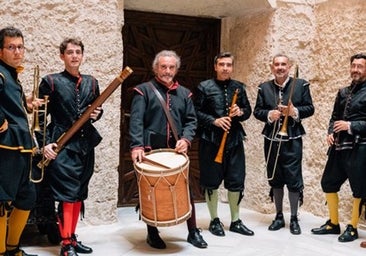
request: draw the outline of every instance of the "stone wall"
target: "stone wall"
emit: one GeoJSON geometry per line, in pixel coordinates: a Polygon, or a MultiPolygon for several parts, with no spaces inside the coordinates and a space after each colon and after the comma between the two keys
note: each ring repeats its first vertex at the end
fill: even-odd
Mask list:
{"type": "MultiPolygon", "coordinates": [[[[327,208],[325,204],[325,198],[320,186],[320,180],[326,160],[327,145],[325,141],[328,123],[336,93],[339,88],[346,86],[350,83],[349,67],[349,59],[351,55],[365,50],[363,39],[366,29],[364,25],[366,21],[366,16],[361,14],[366,6],[366,2],[359,0],[299,1],[276,1],[276,7],[272,12],[260,13],[238,18],[227,18],[223,20],[222,49],[231,51],[236,55],[235,72],[235,78],[241,80],[246,83],[251,104],[254,109],[257,92],[257,86],[262,82],[273,77],[270,72],[269,64],[273,55],[279,52],[286,52],[299,67],[300,77],[310,81],[313,100],[315,107],[315,115],[303,121],[307,134],[304,138],[304,148],[303,171],[305,184],[304,197],[304,204],[300,210],[308,211],[320,216],[327,216],[327,208]]],[[[245,198],[243,202],[243,206],[262,212],[274,212],[274,204],[270,202],[268,195],[269,188],[264,172],[263,140],[259,139],[264,124],[252,117],[243,124],[248,135],[246,143],[247,171],[245,198]]],[[[340,191],[340,220],[347,222],[350,218],[352,195],[347,182],[340,191]]],[[[285,205],[288,211],[288,201],[286,192],[285,197],[285,205]]]]}
{"type": "MultiPolygon", "coordinates": [[[[34,0],[27,1],[1,1],[0,20],[1,27],[12,25],[21,29],[25,37],[25,44],[26,48],[25,71],[21,75],[21,79],[24,89],[28,94],[33,88],[33,67],[39,64],[41,76],[50,73],[63,71],[64,67],[59,57],[59,45],[65,37],[76,37],[81,39],[85,46],[84,61],[81,69],[82,73],[91,74],[98,79],[102,92],[121,71],[123,55],[122,38],[121,31],[123,23],[123,0],[44,0],[40,1],[34,0]]],[[[104,117],[95,124],[103,137],[103,141],[96,149],[96,164],[95,172],[90,185],[89,197],[86,203],[85,222],[92,224],[106,224],[116,221],[117,217],[118,175],[119,148],[120,100],[120,90],[116,90],[112,97],[107,100],[103,106],[104,110],[104,117]]]]}

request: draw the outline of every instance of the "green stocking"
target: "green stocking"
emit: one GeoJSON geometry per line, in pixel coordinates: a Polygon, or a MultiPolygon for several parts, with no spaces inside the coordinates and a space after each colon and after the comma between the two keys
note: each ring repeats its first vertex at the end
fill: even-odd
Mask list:
{"type": "Polygon", "coordinates": [[[206,189],[205,192],[205,197],[206,201],[209,211],[211,219],[212,220],[218,217],[217,211],[218,205],[218,190],[210,190],[206,189]]]}

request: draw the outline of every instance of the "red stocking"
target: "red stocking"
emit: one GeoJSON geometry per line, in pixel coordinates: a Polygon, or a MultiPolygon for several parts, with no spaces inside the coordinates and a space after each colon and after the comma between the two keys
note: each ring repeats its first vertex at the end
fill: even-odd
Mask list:
{"type": "Polygon", "coordinates": [[[74,203],[73,214],[72,230],[71,234],[75,234],[76,227],[78,222],[80,212],[82,203],[80,202],[82,201],[79,201],[74,203]]]}
{"type": "Polygon", "coordinates": [[[62,225],[60,225],[60,232],[62,239],[63,246],[71,243],[70,238],[71,238],[73,221],[73,214],[74,204],[76,203],[62,202],[63,205],[62,206],[63,213],[62,214],[63,219],[62,221],[62,225]]]}

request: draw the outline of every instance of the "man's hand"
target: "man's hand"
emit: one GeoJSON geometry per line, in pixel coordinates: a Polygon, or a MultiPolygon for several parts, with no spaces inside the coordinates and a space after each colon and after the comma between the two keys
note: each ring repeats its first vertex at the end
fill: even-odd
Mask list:
{"type": "Polygon", "coordinates": [[[273,122],[277,121],[281,117],[282,113],[281,111],[276,109],[277,110],[272,110],[268,112],[270,113],[268,113],[270,121],[273,122]]]}
{"type": "Polygon", "coordinates": [[[5,132],[8,128],[8,124],[7,120],[4,120],[4,122],[0,128],[0,133],[5,132]]]}
{"type": "Polygon", "coordinates": [[[45,104],[45,100],[43,99],[37,98],[33,98],[33,95],[26,97],[26,101],[28,109],[34,110],[32,109],[39,107],[43,104],[45,104]]]}
{"type": "Polygon", "coordinates": [[[334,138],[333,134],[328,134],[326,138],[326,141],[328,146],[332,146],[334,143],[334,138]]]}
{"type": "Polygon", "coordinates": [[[137,148],[139,149],[136,149],[132,150],[131,154],[131,158],[134,163],[138,162],[142,162],[142,160],[145,155],[145,153],[143,149],[137,148]]]}
{"type": "Polygon", "coordinates": [[[188,144],[186,140],[182,139],[178,140],[176,144],[175,151],[179,153],[187,153],[188,149],[188,144]]]}
{"type": "Polygon", "coordinates": [[[94,121],[97,120],[97,119],[100,114],[102,110],[102,107],[97,107],[97,109],[96,107],[90,115],[90,119],[93,119],[94,121]]]}
{"type": "Polygon", "coordinates": [[[350,123],[347,121],[341,120],[339,120],[334,122],[333,130],[336,134],[337,133],[341,131],[348,131],[350,127],[350,123]]]}
{"type": "Polygon", "coordinates": [[[298,113],[296,109],[292,103],[290,103],[289,106],[282,105],[278,105],[279,112],[280,110],[283,116],[287,115],[292,117],[293,118],[297,118],[297,113],[298,113]]]}
{"type": "Polygon", "coordinates": [[[231,107],[229,116],[232,117],[238,116],[242,116],[244,113],[239,107],[237,104],[234,104],[232,108],[231,107]]]}
{"type": "Polygon", "coordinates": [[[44,148],[43,152],[44,156],[48,159],[53,160],[57,157],[57,153],[53,150],[58,147],[56,143],[51,143],[47,145],[44,148]]]}
{"type": "Polygon", "coordinates": [[[223,116],[225,117],[218,118],[214,120],[213,124],[216,126],[221,128],[225,131],[229,131],[231,126],[231,118],[228,116],[223,116]]]}

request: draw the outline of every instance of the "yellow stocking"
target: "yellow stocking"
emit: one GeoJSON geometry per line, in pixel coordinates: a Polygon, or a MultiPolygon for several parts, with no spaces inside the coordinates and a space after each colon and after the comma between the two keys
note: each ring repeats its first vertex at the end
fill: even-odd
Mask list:
{"type": "Polygon", "coordinates": [[[7,250],[12,250],[16,248],[19,244],[19,240],[27,222],[30,212],[29,210],[22,210],[15,208],[14,208],[11,213],[9,218],[8,229],[7,246],[7,250]]]}
{"type": "Polygon", "coordinates": [[[331,223],[337,225],[339,224],[338,207],[339,198],[337,193],[326,193],[326,201],[327,201],[330,218],[331,223]]]}
{"type": "Polygon", "coordinates": [[[4,216],[0,216],[0,254],[1,256],[3,252],[4,254],[6,250],[6,237],[7,219],[7,212],[5,212],[4,216]]]}
{"type": "Polygon", "coordinates": [[[357,228],[357,227],[359,220],[359,209],[361,201],[361,198],[354,198],[353,202],[353,206],[351,222],[350,224],[355,228],[357,228]]]}

